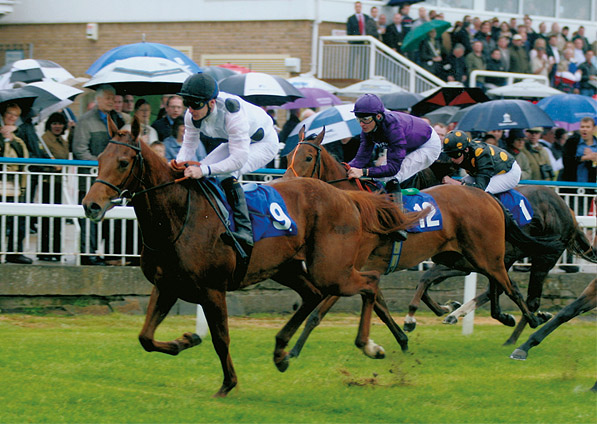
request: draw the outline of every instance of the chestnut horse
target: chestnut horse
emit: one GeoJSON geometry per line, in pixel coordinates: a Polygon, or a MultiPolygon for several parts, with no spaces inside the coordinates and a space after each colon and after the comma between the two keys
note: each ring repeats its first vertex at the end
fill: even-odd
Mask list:
{"type": "Polygon", "coordinates": [[[144,349],[175,355],[202,342],[196,334],[186,333],[176,340],[164,342],[153,339],[156,330],[178,298],[203,306],[214,346],[219,357],[224,374],[223,383],[215,396],[225,396],[238,382],[229,351],[229,335],[227,318],[226,291],[235,290],[271,278],[295,290],[302,297],[302,303],[294,315],[276,336],[274,363],[282,371],[288,367],[288,355],[284,349],[302,322],[326,295],[346,296],[362,294],[363,308],[356,344],[364,350],[367,346],[371,313],[378,289],[379,273],[375,271],[359,271],[372,250],[378,245],[380,236],[412,225],[429,211],[405,215],[384,197],[367,193],[348,193],[312,179],[299,179],[275,182],[275,188],[285,201],[289,216],[284,214],[284,220],[292,219],[297,225],[296,235],[265,238],[256,243],[243,281],[234,281],[236,255],[234,249],[222,241],[221,236],[226,230],[214,197],[204,180],[175,181],[182,173],[172,169],[147,145],[139,140],[139,122],[134,120],[131,131],[118,131],[111,120],[109,125],[113,138],[98,159],[99,176],[83,200],[86,216],[96,222],[104,218],[105,213],[123,198],[131,198],[143,237],[141,268],[147,279],[154,285],[139,340],[144,349]]]}
{"type": "MultiPolygon", "coordinates": [[[[534,237],[557,239],[561,248],[549,256],[538,252],[528,253],[507,242],[505,265],[508,270],[517,261],[529,256],[531,262],[526,303],[532,311],[538,311],[540,304],[543,284],[550,270],[555,267],[558,260],[565,250],[593,263],[597,263],[597,249],[594,248],[577,222],[574,213],[557,193],[549,187],[529,185],[516,187],[529,201],[534,212],[532,221],[524,227],[523,231],[534,237]]],[[[427,293],[430,287],[440,283],[447,278],[467,275],[469,273],[439,265],[424,274],[410,303],[405,326],[406,331],[414,330],[416,321],[413,317],[422,299],[438,317],[449,312],[444,322],[454,325],[459,317],[484,304],[489,300],[488,291],[480,294],[472,300],[454,310],[437,304],[427,293]]],[[[414,184],[416,188],[422,189],[441,184],[443,176],[453,174],[457,169],[451,162],[439,160],[427,169],[418,174],[414,184]]],[[[522,316],[513,332],[504,345],[515,344],[526,325],[526,319],[522,316]]]]}
{"type": "MultiPolygon", "coordinates": [[[[451,269],[468,272],[473,270],[488,277],[490,282],[491,316],[508,326],[515,326],[514,316],[501,312],[498,297],[502,290],[515,302],[533,328],[545,321],[545,316],[537,316],[530,311],[515,283],[511,281],[504,265],[506,239],[514,243],[526,252],[534,250],[548,255],[555,253],[560,246],[539,242],[523,233],[494,197],[477,188],[458,186],[440,186],[423,191],[435,199],[443,216],[443,229],[429,232],[411,233],[401,247],[401,254],[395,270],[410,268],[431,257],[436,264],[442,264],[451,269]]],[[[346,167],[329,154],[321,145],[323,132],[312,141],[304,141],[304,131],[300,130],[298,146],[289,154],[289,165],[284,177],[313,177],[331,183],[336,187],[351,190],[358,190],[359,181],[346,179],[346,167]]],[[[393,242],[381,237],[380,243],[373,252],[363,269],[384,272],[393,258],[393,242]]],[[[310,332],[338,299],[330,296],[313,312],[297,343],[291,351],[291,355],[297,356],[310,332]]],[[[429,215],[426,220],[433,218],[429,215]]]]}

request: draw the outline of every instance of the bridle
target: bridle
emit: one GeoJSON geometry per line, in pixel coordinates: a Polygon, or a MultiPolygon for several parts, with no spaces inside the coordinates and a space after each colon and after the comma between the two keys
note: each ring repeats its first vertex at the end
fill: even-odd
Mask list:
{"type": "Polygon", "coordinates": [[[292,158],[291,163],[288,167],[293,172],[295,177],[300,177],[294,168],[295,157],[298,150],[298,146],[303,145],[308,145],[316,149],[317,153],[316,155],[316,159],[310,178],[313,178],[317,173],[317,178],[321,180],[321,153],[322,147],[318,145],[305,141],[300,141],[297,147],[294,151],[292,158]]]}

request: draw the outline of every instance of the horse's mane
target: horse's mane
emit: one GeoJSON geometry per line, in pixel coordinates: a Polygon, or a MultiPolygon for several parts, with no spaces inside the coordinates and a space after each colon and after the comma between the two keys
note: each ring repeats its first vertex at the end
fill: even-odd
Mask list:
{"type": "Polygon", "coordinates": [[[416,224],[419,220],[424,218],[430,211],[428,207],[422,211],[409,213],[402,212],[398,206],[385,195],[366,192],[367,191],[345,191],[356,205],[360,212],[363,231],[379,234],[388,234],[400,230],[409,228],[416,224]]]}

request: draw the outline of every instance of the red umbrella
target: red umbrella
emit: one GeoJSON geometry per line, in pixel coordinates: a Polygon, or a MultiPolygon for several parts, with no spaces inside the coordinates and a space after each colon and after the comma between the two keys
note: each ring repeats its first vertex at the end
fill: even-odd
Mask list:
{"type": "Polygon", "coordinates": [[[240,74],[244,74],[247,73],[252,72],[252,70],[248,68],[239,65],[228,63],[224,64],[217,65],[220,66],[218,67],[229,69],[234,71],[240,74]]]}
{"type": "Polygon", "coordinates": [[[472,105],[478,103],[489,101],[489,99],[480,88],[458,87],[443,87],[414,105],[411,110],[411,114],[417,116],[422,116],[439,108],[445,106],[452,106],[463,107],[472,105]]]}

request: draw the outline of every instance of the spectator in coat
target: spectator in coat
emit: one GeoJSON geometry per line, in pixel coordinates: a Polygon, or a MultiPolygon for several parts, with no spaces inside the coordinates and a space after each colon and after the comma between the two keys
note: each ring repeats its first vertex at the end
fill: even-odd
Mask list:
{"type": "Polygon", "coordinates": [[[513,35],[512,44],[510,47],[510,67],[509,71],[519,73],[530,73],[531,71],[529,55],[523,45],[522,36],[519,34],[513,35]]]}
{"type": "MultiPolygon", "coordinates": [[[[501,54],[500,50],[496,48],[492,51],[489,59],[486,64],[486,70],[493,71],[504,72],[506,71],[501,60],[501,54]]],[[[504,78],[498,77],[490,77],[485,77],[485,82],[486,88],[492,88],[505,85],[506,81],[504,78]]]]}
{"type": "Polygon", "coordinates": [[[406,31],[402,25],[402,16],[399,12],[393,15],[393,22],[389,25],[386,28],[385,34],[383,36],[383,42],[391,48],[400,54],[403,40],[406,34],[406,31]]]}
{"type": "Polygon", "coordinates": [[[468,72],[464,56],[465,52],[465,49],[463,45],[458,43],[454,47],[451,54],[446,59],[442,66],[443,70],[443,78],[447,81],[455,81],[463,83],[467,82],[467,76],[468,72]]]}
{"type": "MultiPolygon", "coordinates": [[[[466,66],[469,73],[469,80],[470,78],[470,73],[475,70],[486,70],[486,62],[485,58],[483,54],[483,42],[476,40],[472,45],[472,52],[465,56],[465,60],[466,66]]],[[[482,84],[483,80],[484,79],[480,78],[476,81],[482,84]]]]}
{"type": "Polygon", "coordinates": [[[594,54],[592,50],[588,50],[585,54],[585,61],[579,65],[578,69],[581,71],[580,87],[580,94],[583,95],[592,97],[596,93],[595,84],[597,84],[597,68],[594,66],[593,61],[594,54]]]}
{"type": "Polygon", "coordinates": [[[506,150],[514,156],[521,169],[521,180],[531,180],[532,173],[528,157],[524,152],[526,151],[525,145],[527,140],[523,131],[518,129],[509,130],[509,134],[506,140],[506,150]]]}
{"type": "Polygon", "coordinates": [[[154,121],[151,126],[157,131],[159,141],[162,141],[172,133],[173,120],[180,116],[183,116],[184,110],[183,101],[181,97],[177,95],[168,96],[165,106],[165,116],[154,121]]]}

